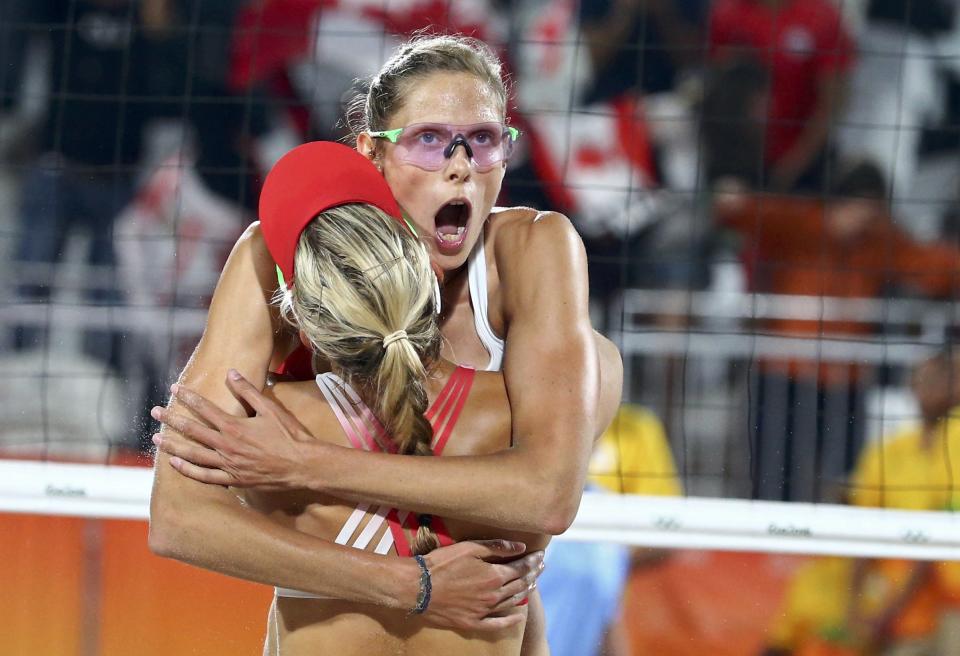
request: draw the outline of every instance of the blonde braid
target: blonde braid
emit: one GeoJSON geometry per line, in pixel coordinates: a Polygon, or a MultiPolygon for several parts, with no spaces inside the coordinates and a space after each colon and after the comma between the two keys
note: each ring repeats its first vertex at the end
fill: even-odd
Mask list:
{"type": "MultiPolygon", "coordinates": [[[[303,231],[295,256],[295,281],[293,290],[285,292],[280,305],[285,317],[305,335],[316,355],[335,365],[382,422],[402,454],[432,455],[433,428],[424,416],[429,401],[425,385],[429,369],[439,360],[440,334],[436,319],[433,290],[435,279],[425,247],[393,219],[372,206],[353,204],[330,209],[312,221],[303,231]]],[[[421,527],[414,545],[415,553],[425,553],[440,545],[430,527],[421,527]]]]}

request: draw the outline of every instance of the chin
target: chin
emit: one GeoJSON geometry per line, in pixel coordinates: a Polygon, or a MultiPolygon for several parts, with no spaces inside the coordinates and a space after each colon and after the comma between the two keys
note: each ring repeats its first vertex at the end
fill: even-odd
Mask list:
{"type": "Polygon", "coordinates": [[[432,261],[441,269],[446,272],[454,271],[462,267],[467,262],[471,249],[464,248],[462,251],[454,254],[441,253],[434,250],[432,254],[432,261]]]}

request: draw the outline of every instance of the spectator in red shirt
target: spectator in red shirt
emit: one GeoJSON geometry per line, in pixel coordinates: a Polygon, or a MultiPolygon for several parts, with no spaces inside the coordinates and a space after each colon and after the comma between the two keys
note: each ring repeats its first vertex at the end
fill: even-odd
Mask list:
{"type": "Polygon", "coordinates": [[[801,187],[816,188],[820,185],[828,135],[833,117],[842,106],[845,80],[852,63],[854,48],[838,11],[829,0],[717,0],[710,15],[709,40],[712,59],[720,61],[734,57],[755,58],[763,64],[770,76],[765,153],[769,186],[781,190],[801,187]]]}

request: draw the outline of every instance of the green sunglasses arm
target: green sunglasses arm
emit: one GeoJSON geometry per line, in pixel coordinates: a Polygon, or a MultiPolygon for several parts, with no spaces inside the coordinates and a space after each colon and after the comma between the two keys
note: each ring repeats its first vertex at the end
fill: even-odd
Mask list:
{"type": "Polygon", "coordinates": [[[381,131],[368,131],[367,134],[373,138],[384,138],[395,144],[399,136],[403,132],[404,128],[397,128],[397,129],[381,131]]]}

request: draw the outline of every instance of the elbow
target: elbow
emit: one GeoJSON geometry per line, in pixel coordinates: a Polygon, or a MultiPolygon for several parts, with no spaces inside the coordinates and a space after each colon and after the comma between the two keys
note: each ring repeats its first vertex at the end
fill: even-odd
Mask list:
{"type": "Polygon", "coordinates": [[[174,547],[178,542],[177,536],[178,530],[176,523],[176,514],[155,501],[151,501],[148,535],[148,549],[155,555],[167,558],[174,558],[174,547]]]}
{"type": "Polygon", "coordinates": [[[566,515],[566,514],[553,513],[545,518],[540,528],[540,532],[548,535],[555,536],[563,534],[571,525],[575,516],[566,515]]]}
{"type": "Polygon", "coordinates": [[[522,510],[525,526],[515,526],[514,528],[550,535],[559,535],[565,532],[572,524],[578,512],[585,482],[585,469],[574,468],[570,458],[552,458],[538,454],[537,459],[539,463],[537,474],[528,476],[523,487],[517,490],[513,497],[516,501],[515,507],[522,510]]]}
{"type": "Polygon", "coordinates": [[[148,547],[154,555],[189,562],[189,556],[201,535],[203,522],[195,514],[200,505],[195,499],[192,503],[176,494],[171,495],[171,490],[166,490],[166,494],[160,494],[156,488],[151,498],[148,537],[148,547]]]}
{"type": "Polygon", "coordinates": [[[579,505],[579,496],[576,503],[562,502],[552,505],[542,519],[540,529],[543,533],[556,536],[562,534],[567,531],[572,524],[576,516],[579,505]]]}
{"type": "Polygon", "coordinates": [[[504,527],[538,534],[559,535],[563,533],[569,528],[576,516],[579,506],[581,494],[568,486],[568,491],[563,491],[563,486],[550,485],[548,481],[528,481],[528,486],[522,489],[517,489],[511,497],[515,500],[512,505],[513,511],[510,515],[512,519],[503,523],[504,527]]]}
{"type": "Polygon", "coordinates": [[[540,512],[534,513],[536,526],[532,528],[537,532],[555,536],[564,533],[572,524],[579,509],[583,485],[555,485],[550,488],[542,487],[541,490],[552,489],[550,493],[537,496],[537,506],[540,512]]]}

